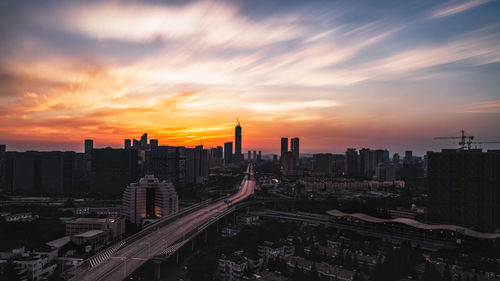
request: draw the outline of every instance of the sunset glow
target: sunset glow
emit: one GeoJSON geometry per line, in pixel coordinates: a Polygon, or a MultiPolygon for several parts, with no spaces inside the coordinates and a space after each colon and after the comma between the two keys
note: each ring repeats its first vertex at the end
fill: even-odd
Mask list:
{"type": "Polygon", "coordinates": [[[472,0],[443,2],[423,1],[385,3],[370,10],[359,8],[360,3],[349,1],[274,2],[262,1],[177,1],[173,2],[89,1],[76,2],[62,1],[5,1],[0,7],[0,141],[13,150],[83,149],[83,138],[93,138],[97,147],[122,146],[124,138],[139,138],[144,131],[164,145],[196,145],[217,146],[233,139],[237,117],[243,126],[243,150],[260,149],[265,153],[278,152],[280,137],[301,137],[302,152],[330,151],[343,152],[346,147],[379,147],[397,151],[412,148],[419,153],[455,144],[432,141],[433,136],[456,135],[461,128],[484,140],[500,140],[500,5],[498,1],[472,0]]]}

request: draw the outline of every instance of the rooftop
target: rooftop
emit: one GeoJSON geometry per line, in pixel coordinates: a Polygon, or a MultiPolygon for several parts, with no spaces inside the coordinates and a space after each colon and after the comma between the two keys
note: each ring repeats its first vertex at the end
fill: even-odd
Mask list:
{"type": "Polygon", "coordinates": [[[83,237],[88,238],[104,233],[104,231],[100,230],[91,230],[89,231],[74,235],[76,237],[83,237]]]}

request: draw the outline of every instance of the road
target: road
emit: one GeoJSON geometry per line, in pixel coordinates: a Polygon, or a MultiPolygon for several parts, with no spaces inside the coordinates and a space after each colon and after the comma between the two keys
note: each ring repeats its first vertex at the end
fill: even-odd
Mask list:
{"type": "MultiPolygon", "coordinates": [[[[147,261],[189,233],[226,210],[230,207],[223,199],[208,206],[195,211],[163,227],[119,250],[103,262],[76,275],[70,280],[86,281],[109,280],[122,280],[137,269],[147,261]]],[[[241,201],[254,194],[255,182],[253,170],[250,165],[247,170],[247,174],[239,187],[238,192],[228,198],[233,204],[241,201]]]]}

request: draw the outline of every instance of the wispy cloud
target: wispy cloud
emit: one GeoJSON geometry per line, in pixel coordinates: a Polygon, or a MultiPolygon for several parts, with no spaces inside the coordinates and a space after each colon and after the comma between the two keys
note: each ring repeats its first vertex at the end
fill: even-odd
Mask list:
{"type": "Polygon", "coordinates": [[[500,100],[491,100],[487,101],[477,102],[469,106],[466,111],[470,113],[500,113],[500,100]]]}
{"type": "Polygon", "coordinates": [[[461,13],[466,11],[477,7],[486,3],[491,2],[491,0],[467,0],[465,1],[460,1],[458,4],[457,1],[452,1],[449,3],[435,10],[431,13],[431,18],[439,18],[446,17],[461,13]]]}

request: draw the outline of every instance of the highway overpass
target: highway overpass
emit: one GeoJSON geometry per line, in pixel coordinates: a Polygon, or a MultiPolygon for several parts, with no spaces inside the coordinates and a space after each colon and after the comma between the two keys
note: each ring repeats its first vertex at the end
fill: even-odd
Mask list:
{"type": "Polygon", "coordinates": [[[118,243],[86,261],[80,265],[64,273],[62,277],[74,281],[122,280],[132,273],[150,259],[167,255],[175,251],[211,224],[235,210],[237,205],[254,194],[255,182],[253,168],[249,165],[245,176],[235,194],[214,202],[205,202],[187,211],[149,226],[143,231],[127,240],[118,243]]]}

